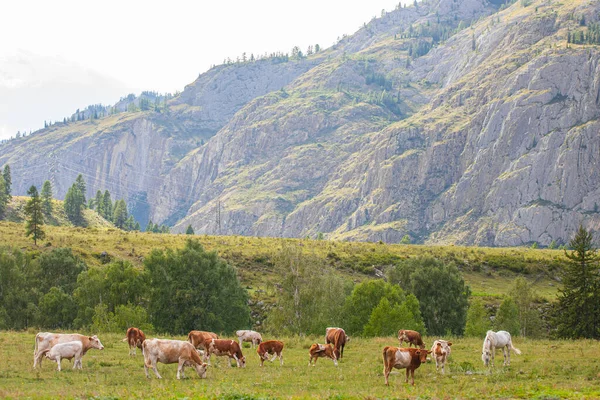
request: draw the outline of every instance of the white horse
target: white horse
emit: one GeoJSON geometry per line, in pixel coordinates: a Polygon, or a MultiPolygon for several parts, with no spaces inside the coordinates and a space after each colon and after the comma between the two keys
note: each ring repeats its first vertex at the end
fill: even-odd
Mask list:
{"type": "Polygon", "coordinates": [[[504,365],[510,365],[510,350],[513,350],[517,355],[521,354],[521,351],[513,346],[510,333],[506,331],[502,331],[494,332],[490,330],[487,333],[483,343],[482,359],[486,367],[490,364],[490,358],[492,367],[494,363],[494,355],[497,348],[502,348],[504,357],[504,365]]]}

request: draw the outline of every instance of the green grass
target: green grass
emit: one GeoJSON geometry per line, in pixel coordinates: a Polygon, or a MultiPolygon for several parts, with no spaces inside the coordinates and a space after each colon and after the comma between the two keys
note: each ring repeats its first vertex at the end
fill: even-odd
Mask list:
{"type": "MultiPolygon", "coordinates": [[[[513,355],[511,367],[501,367],[502,355],[498,352],[496,366],[490,372],[484,368],[480,359],[481,339],[453,338],[453,351],[445,377],[435,372],[435,363],[424,364],[417,370],[414,387],[404,384],[404,369],[391,374],[389,388],[384,385],[381,351],[384,346],[398,344],[394,337],[369,339],[353,338],[346,348],[343,360],[337,369],[330,360],[320,359],[315,367],[308,367],[308,348],[312,342],[323,341],[322,337],[284,338],[284,366],[280,367],[277,361],[260,369],[255,349],[243,348],[248,363],[245,369],[227,368],[224,359],[220,358],[209,369],[205,380],[199,379],[193,370],[186,369],[187,379],[180,381],[175,379],[177,365],[157,364],[163,380],[145,378],[142,356],[139,351],[136,357],[129,357],[127,345],[121,341],[124,335],[112,334],[99,334],[106,350],[90,350],[84,358],[82,371],[72,371],[70,362],[64,361],[62,373],[57,372],[54,362],[44,360],[42,370],[32,370],[34,332],[0,332],[0,397],[7,398],[79,397],[160,398],[299,398],[598,398],[600,394],[600,346],[594,341],[534,341],[514,338],[515,346],[524,351],[522,356],[513,355]]],[[[426,338],[426,343],[431,343],[434,338],[426,338]]]]}

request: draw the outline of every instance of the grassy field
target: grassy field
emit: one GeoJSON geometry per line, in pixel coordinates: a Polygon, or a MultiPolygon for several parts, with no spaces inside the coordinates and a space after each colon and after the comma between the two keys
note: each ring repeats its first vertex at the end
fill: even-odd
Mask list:
{"type": "MultiPolygon", "coordinates": [[[[222,357],[208,370],[207,379],[199,379],[193,370],[186,369],[187,380],[176,381],[176,364],[157,366],[164,380],[148,379],[144,375],[143,358],[140,352],[134,357],[129,357],[127,345],[121,341],[124,335],[106,334],[99,335],[105,347],[104,351],[90,350],[84,358],[82,371],[72,371],[70,362],[64,361],[62,372],[56,371],[56,364],[45,359],[41,370],[32,370],[34,332],[0,332],[0,398],[90,398],[226,398],[231,399],[254,398],[517,398],[600,398],[600,345],[594,341],[534,341],[515,338],[514,343],[524,353],[520,356],[513,355],[511,367],[501,367],[502,354],[497,352],[497,366],[489,370],[485,369],[480,358],[482,339],[454,338],[450,363],[445,376],[435,372],[435,363],[429,362],[417,369],[414,388],[404,383],[404,369],[391,374],[389,388],[384,385],[381,353],[384,346],[398,344],[393,337],[369,339],[353,338],[346,348],[343,361],[336,368],[330,360],[320,359],[315,367],[308,367],[308,348],[312,342],[323,341],[323,337],[285,338],[284,366],[280,367],[277,361],[260,369],[255,349],[243,348],[248,363],[245,369],[227,368],[222,357]]],[[[434,338],[426,338],[426,343],[431,343],[434,338]]]]}

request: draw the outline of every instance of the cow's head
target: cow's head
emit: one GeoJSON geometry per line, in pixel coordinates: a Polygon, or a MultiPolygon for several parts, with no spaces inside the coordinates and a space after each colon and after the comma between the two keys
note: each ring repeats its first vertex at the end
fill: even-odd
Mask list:
{"type": "Polygon", "coordinates": [[[244,368],[246,364],[245,356],[243,356],[238,359],[238,365],[239,367],[244,368]]]}
{"type": "Polygon", "coordinates": [[[96,349],[103,350],[104,348],[104,347],[97,336],[95,335],[88,338],[89,340],[90,348],[94,348],[96,349]]]}
{"type": "Polygon", "coordinates": [[[206,373],[208,366],[206,363],[201,363],[203,364],[196,364],[196,370],[199,376],[204,379],[205,377],[206,379],[206,373]]]}
{"type": "Polygon", "coordinates": [[[427,360],[427,355],[431,353],[431,351],[429,350],[421,349],[417,349],[414,354],[418,357],[420,362],[424,364],[427,360]]]}
{"type": "Polygon", "coordinates": [[[485,344],[483,349],[482,352],[482,362],[483,360],[485,366],[487,367],[489,365],[491,357],[491,349],[490,351],[491,346],[491,342],[486,338],[485,344]]]}

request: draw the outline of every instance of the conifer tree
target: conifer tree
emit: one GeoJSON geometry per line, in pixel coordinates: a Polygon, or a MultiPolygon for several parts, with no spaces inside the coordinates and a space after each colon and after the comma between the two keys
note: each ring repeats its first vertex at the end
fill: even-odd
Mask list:
{"type": "Polygon", "coordinates": [[[83,178],[82,174],[79,174],[76,179],[75,184],[77,187],[79,193],[81,206],[82,205],[85,209],[86,203],[87,205],[86,196],[86,184],[83,178]]]}
{"type": "Polygon", "coordinates": [[[103,197],[103,205],[102,209],[103,213],[102,216],[108,221],[112,221],[113,217],[112,213],[113,211],[113,207],[111,198],[110,194],[108,190],[105,190],[103,197]]]}
{"type": "Polygon", "coordinates": [[[113,222],[117,228],[122,229],[126,229],[126,222],[128,218],[127,207],[125,201],[122,199],[116,201],[114,205],[113,212],[113,222]]]}
{"type": "Polygon", "coordinates": [[[94,203],[95,203],[95,209],[100,216],[104,216],[104,206],[103,195],[101,191],[102,190],[97,190],[94,203]]]}
{"type": "Polygon", "coordinates": [[[52,201],[53,195],[52,190],[52,186],[50,180],[46,180],[43,185],[41,193],[42,209],[46,217],[48,217],[52,214],[53,208],[52,201]]]}
{"type": "Polygon", "coordinates": [[[150,219],[146,227],[145,231],[148,232],[153,232],[154,230],[154,225],[152,221],[150,219]]]}
{"type": "Polygon", "coordinates": [[[37,188],[35,186],[31,186],[27,193],[31,196],[24,209],[25,213],[28,218],[26,222],[26,236],[32,236],[35,245],[37,245],[37,240],[42,240],[45,236],[45,234],[41,227],[44,223],[42,207],[42,202],[39,196],[37,188]]]}
{"type": "Polygon", "coordinates": [[[5,184],[4,179],[2,175],[0,175],[0,219],[5,217],[4,216],[6,211],[6,207],[8,203],[8,199],[6,195],[5,188],[5,184]]]}
{"type": "Polygon", "coordinates": [[[4,189],[8,202],[12,198],[11,193],[11,184],[12,186],[11,171],[10,167],[7,163],[4,167],[3,174],[2,174],[4,181],[4,189]]]}
{"type": "Polygon", "coordinates": [[[185,233],[188,235],[194,235],[195,233],[193,228],[190,223],[187,228],[185,233]]]}

